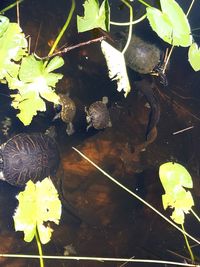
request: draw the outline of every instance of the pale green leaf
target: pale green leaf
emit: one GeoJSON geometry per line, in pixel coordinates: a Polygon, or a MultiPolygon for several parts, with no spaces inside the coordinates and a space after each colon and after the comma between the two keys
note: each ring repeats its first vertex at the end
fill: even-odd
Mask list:
{"type": "Polygon", "coordinates": [[[55,57],[51,59],[47,66],[45,70],[47,71],[45,72],[51,72],[63,66],[64,65],[64,61],[62,57],[56,56],[55,57]]]}
{"type": "Polygon", "coordinates": [[[45,244],[50,241],[53,230],[49,226],[44,225],[45,222],[51,221],[58,224],[61,216],[61,203],[58,197],[58,194],[50,178],[45,178],[42,182],[39,181],[35,184],[31,181],[28,182],[24,191],[19,193],[17,197],[19,204],[18,208],[17,208],[13,217],[15,224],[15,231],[24,231],[24,240],[28,242],[32,240],[35,235],[37,229],[41,243],[45,244]]]}
{"type": "Polygon", "coordinates": [[[159,173],[160,179],[164,188],[166,193],[171,192],[178,184],[178,186],[182,186],[188,188],[192,188],[193,186],[193,182],[191,176],[185,167],[184,167],[180,164],[171,162],[167,162],[167,163],[162,164],[159,169],[159,173]]]}
{"type": "Polygon", "coordinates": [[[108,0],[104,0],[99,8],[99,4],[98,0],[85,0],[84,5],[83,3],[84,9],[84,15],[83,17],[79,16],[77,16],[77,24],[78,32],[82,32],[90,30],[96,28],[101,28],[106,31],[109,31],[109,27],[110,13],[108,0]]]}
{"type": "Polygon", "coordinates": [[[7,29],[9,25],[9,19],[7,17],[0,15],[0,37],[2,37],[2,36],[7,29]]]}
{"type": "Polygon", "coordinates": [[[101,44],[101,48],[106,60],[109,72],[109,75],[110,79],[118,81],[117,82],[117,89],[120,93],[123,89],[125,97],[127,96],[131,89],[127,73],[125,60],[124,56],[120,51],[116,49],[105,41],[102,41],[101,44]]]}
{"type": "Polygon", "coordinates": [[[185,47],[190,46],[192,42],[192,38],[190,26],[187,17],[184,13],[182,9],[179,5],[175,0],[160,0],[161,6],[162,11],[152,7],[147,7],[147,17],[153,30],[165,41],[173,45],[177,46],[181,46],[185,47]]]}
{"type": "Polygon", "coordinates": [[[8,83],[10,89],[17,89],[19,93],[13,95],[14,99],[12,105],[12,106],[20,111],[17,116],[25,125],[29,125],[31,123],[33,116],[37,115],[37,111],[46,111],[46,105],[44,99],[51,102],[55,104],[59,104],[59,98],[54,89],[58,80],[64,76],[62,74],[49,72],[51,69],[55,69],[56,66],[60,66],[63,61],[58,58],[54,61],[53,61],[48,70],[48,72],[44,62],[33,55],[23,58],[19,72],[19,78],[7,77],[8,83]]]}
{"type": "Polygon", "coordinates": [[[162,196],[162,200],[164,209],[170,208],[174,209],[174,211],[172,215],[172,219],[177,223],[183,223],[185,218],[185,214],[189,213],[189,212],[194,204],[193,198],[190,192],[185,190],[185,187],[189,188],[193,188],[193,184],[192,179],[188,171],[181,165],[177,163],[168,162],[168,163],[163,164],[160,166],[159,173],[160,179],[164,188],[166,193],[162,196]]]}
{"type": "Polygon", "coordinates": [[[20,111],[17,115],[17,116],[23,123],[26,126],[30,124],[32,120],[33,116],[37,115],[37,112],[40,111],[44,111],[46,110],[46,106],[44,101],[38,96],[36,92],[32,91],[27,91],[27,93],[22,95],[18,94],[14,95],[11,96],[14,97],[12,104],[12,105],[15,109],[19,109],[20,111]]]}
{"type": "Polygon", "coordinates": [[[199,71],[200,69],[200,49],[196,43],[193,43],[190,47],[188,53],[188,59],[192,67],[195,71],[199,71]]]}
{"type": "Polygon", "coordinates": [[[172,213],[171,218],[174,222],[181,225],[184,224],[185,218],[184,212],[180,209],[175,209],[172,213]]]}
{"type": "Polygon", "coordinates": [[[32,82],[39,77],[43,75],[44,70],[44,66],[43,61],[38,59],[33,56],[35,55],[30,55],[22,59],[21,65],[19,73],[19,79],[25,83],[30,83],[32,82]]]}
{"type": "Polygon", "coordinates": [[[58,82],[58,80],[62,79],[63,75],[64,74],[56,73],[49,73],[45,71],[44,75],[42,76],[45,78],[46,82],[47,85],[51,87],[55,87],[57,82],[58,82]]]}
{"type": "Polygon", "coordinates": [[[31,242],[35,235],[36,229],[36,223],[37,205],[35,195],[35,191],[36,189],[34,183],[31,181],[29,181],[26,186],[25,190],[24,191],[19,193],[17,197],[18,201],[19,201],[19,205],[17,208],[13,217],[16,231],[23,231],[24,233],[24,240],[27,242],[31,242]]]}
{"type": "Polygon", "coordinates": [[[16,77],[18,73],[19,67],[20,66],[16,63],[21,60],[23,56],[27,54],[27,41],[21,29],[17,23],[9,23],[7,30],[4,33],[0,38],[0,80],[9,75],[13,77],[16,77]]]}

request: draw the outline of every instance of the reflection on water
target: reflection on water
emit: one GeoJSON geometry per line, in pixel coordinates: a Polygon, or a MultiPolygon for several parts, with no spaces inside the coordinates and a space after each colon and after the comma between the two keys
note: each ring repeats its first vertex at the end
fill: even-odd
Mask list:
{"type": "MultiPolygon", "coordinates": [[[[187,256],[182,235],[162,221],[159,217],[110,181],[72,150],[70,146],[75,146],[115,178],[163,212],[161,197],[163,193],[158,176],[158,169],[160,164],[170,160],[179,162],[186,166],[193,176],[195,187],[194,191],[196,203],[199,197],[199,120],[190,114],[194,113],[198,117],[199,105],[197,101],[200,97],[197,89],[199,82],[199,74],[193,72],[181,60],[185,51],[175,52],[168,72],[169,86],[165,88],[157,82],[155,93],[161,104],[161,117],[155,133],[150,140],[145,141],[145,134],[150,112],[146,98],[133,90],[126,100],[116,92],[115,85],[108,80],[99,46],[95,44],[81,50],[76,50],[65,56],[66,65],[62,70],[66,77],[70,77],[71,81],[59,85],[58,92],[65,93],[70,91],[70,95],[79,102],[80,114],[74,124],[76,131],[71,137],[66,134],[66,125],[61,121],[52,122],[55,113],[50,103],[46,114],[39,114],[33,121],[32,125],[25,129],[17,119],[12,109],[8,109],[10,98],[1,95],[1,121],[7,117],[11,118],[12,123],[9,134],[26,131],[44,131],[51,125],[56,125],[57,139],[61,153],[61,165],[56,177],[62,179],[62,193],[65,200],[61,222],[59,226],[55,226],[52,241],[43,247],[45,255],[61,255],[68,254],[82,256],[129,257],[183,261],[168,252],[168,249],[187,256]],[[86,131],[87,126],[84,118],[84,106],[89,106],[93,101],[101,100],[104,95],[109,97],[109,109],[112,123],[112,127],[99,131],[92,128],[86,131]],[[173,136],[174,132],[192,125],[195,125],[192,130],[173,136]],[[89,54],[89,60],[85,62],[80,56],[89,54]]],[[[32,36],[31,47],[32,51],[36,50],[39,55],[47,55],[49,50],[48,42],[54,40],[68,13],[68,1],[52,1],[42,7],[41,1],[24,1],[21,8],[21,26],[32,36]]],[[[19,190],[2,182],[0,186],[1,249],[0,253],[38,254],[35,242],[29,243],[23,242],[23,234],[14,232],[13,227],[12,215],[17,204],[15,196],[19,190]]],[[[48,260],[45,266],[74,266],[91,267],[102,265],[98,262],[64,261],[52,261],[48,260]]],[[[0,266],[39,266],[38,260],[0,259],[0,266]]],[[[79,38],[73,22],[61,44],[78,42],[79,38]]],[[[198,238],[197,225],[188,215],[186,229],[198,238]]],[[[102,266],[120,266],[120,264],[104,262],[102,266]]],[[[89,34],[81,34],[79,40],[91,38],[89,34]]],[[[7,138],[1,132],[1,141],[7,138]]],[[[10,11],[8,15],[13,15],[14,11],[10,11]]],[[[146,263],[139,266],[148,266],[146,263]]]]}

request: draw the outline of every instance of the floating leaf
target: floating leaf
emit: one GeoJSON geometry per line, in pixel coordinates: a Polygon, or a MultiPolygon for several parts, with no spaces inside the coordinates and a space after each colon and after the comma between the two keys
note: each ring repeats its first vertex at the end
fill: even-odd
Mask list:
{"type": "Polygon", "coordinates": [[[45,71],[49,73],[63,66],[64,62],[62,57],[56,56],[55,57],[54,56],[48,64],[45,70],[45,71]]]}
{"type": "Polygon", "coordinates": [[[46,106],[44,101],[38,96],[37,92],[34,92],[32,89],[31,91],[27,91],[27,93],[22,95],[19,94],[11,95],[13,98],[12,106],[16,109],[19,109],[20,111],[17,115],[18,118],[22,121],[24,125],[29,125],[32,120],[33,116],[37,115],[37,112],[40,111],[42,111],[41,112],[46,110],[46,106]]]}
{"type": "Polygon", "coordinates": [[[24,125],[28,125],[31,123],[33,116],[37,114],[37,111],[46,111],[46,105],[43,99],[58,104],[59,102],[59,96],[55,93],[54,88],[59,79],[61,79],[63,75],[58,73],[51,73],[50,71],[62,66],[64,63],[63,59],[59,57],[54,58],[47,64],[41,60],[37,59],[33,54],[22,59],[21,67],[20,68],[18,78],[7,77],[8,83],[10,89],[18,89],[18,94],[12,95],[13,99],[12,106],[17,109],[21,112],[17,115],[24,125]]]}
{"type": "Polygon", "coordinates": [[[83,3],[84,9],[84,15],[83,17],[79,16],[77,16],[77,24],[78,32],[82,32],[90,30],[96,28],[101,28],[106,31],[110,31],[109,30],[110,10],[108,0],[104,0],[99,8],[99,4],[98,0],[85,0],[84,5],[83,3]]]}
{"type": "Polygon", "coordinates": [[[123,90],[124,92],[125,97],[127,96],[131,89],[127,73],[125,60],[124,56],[120,51],[116,49],[105,41],[102,41],[101,44],[101,48],[106,60],[109,72],[109,75],[110,79],[118,81],[117,82],[117,89],[119,92],[123,90]]]}
{"type": "Polygon", "coordinates": [[[163,186],[166,192],[170,192],[177,186],[179,186],[189,188],[193,188],[193,182],[191,176],[185,167],[184,168],[181,164],[170,162],[168,162],[161,165],[159,171],[159,175],[163,186]]]}
{"type": "Polygon", "coordinates": [[[17,208],[13,217],[14,218],[15,228],[16,231],[24,231],[24,240],[27,242],[31,242],[35,235],[37,229],[41,243],[45,244],[49,242],[53,231],[50,227],[44,223],[51,221],[58,224],[61,216],[61,203],[58,197],[58,193],[53,184],[50,178],[45,178],[43,181],[39,181],[35,184],[31,181],[28,182],[24,191],[19,193],[17,197],[19,204],[17,208]]]}
{"type": "Polygon", "coordinates": [[[20,61],[23,56],[27,54],[27,41],[21,29],[17,23],[9,23],[8,28],[6,24],[7,29],[5,30],[3,34],[0,38],[0,80],[8,76],[16,77],[18,74],[19,69],[20,65],[16,62],[20,61]]]}
{"type": "Polygon", "coordinates": [[[188,59],[192,67],[195,71],[199,71],[200,69],[200,49],[196,43],[193,43],[190,47],[188,53],[188,59]]]}
{"type": "Polygon", "coordinates": [[[181,165],[177,163],[168,162],[168,163],[163,164],[160,166],[159,173],[160,179],[163,186],[165,190],[165,194],[162,196],[162,200],[164,209],[168,209],[166,208],[169,207],[175,209],[172,215],[172,219],[177,223],[182,224],[184,223],[185,213],[188,214],[191,209],[193,205],[194,207],[194,202],[192,196],[190,192],[185,190],[185,186],[187,188],[192,188],[193,184],[192,179],[188,171],[181,165]]]}
{"type": "Polygon", "coordinates": [[[0,37],[2,37],[2,36],[7,29],[9,25],[9,19],[7,17],[0,15],[0,37]]]}
{"type": "Polygon", "coordinates": [[[161,37],[164,41],[176,46],[181,46],[185,47],[190,46],[192,42],[192,38],[190,26],[187,17],[184,13],[182,9],[175,0],[160,0],[161,6],[162,11],[152,7],[147,7],[146,12],[147,10],[147,17],[153,30],[161,37]]]}

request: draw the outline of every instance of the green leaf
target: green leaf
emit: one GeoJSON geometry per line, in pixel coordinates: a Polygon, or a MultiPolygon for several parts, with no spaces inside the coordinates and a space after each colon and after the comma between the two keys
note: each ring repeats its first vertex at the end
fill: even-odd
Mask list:
{"type": "Polygon", "coordinates": [[[183,166],[181,164],[170,162],[166,162],[168,163],[165,163],[160,166],[159,173],[160,179],[164,188],[167,193],[172,191],[176,186],[180,186],[188,188],[193,188],[193,182],[191,176],[184,166],[183,168],[183,166]]]}
{"type": "Polygon", "coordinates": [[[0,15],[0,37],[2,37],[2,36],[7,29],[9,25],[9,19],[7,17],[0,15]]]}
{"type": "Polygon", "coordinates": [[[190,46],[192,42],[192,38],[190,26],[187,17],[184,13],[182,9],[175,0],[160,0],[161,6],[162,11],[152,7],[147,7],[146,12],[147,10],[147,17],[153,30],[166,42],[167,42],[175,46],[181,46],[185,47],[190,46]]]}
{"type": "Polygon", "coordinates": [[[101,28],[106,31],[109,31],[110,11],[108,0],[104,0],[99,9],[99,4],[98,0],[85,0],[85,3],[83,4],[84,8],[84,15],[83,17],[79,16],[77,16],[77,24],[78,32],[82,32],[90,30],[96,28],[101,28]]]}
{"type": "Polygon", "coordinates": [[[43,99],[45,99],[58,105],[59,101],[59,96],[55,93],[54,88],[59,79],[61,79],[64,75],[57,73],[50,73],[51,70],[61,66],[65,62],[57,56],[55,60],[52,59],[46,68],[46,63],[37,58],[33,54],[22,59],[21,66],[19,72],[19,78],[7,77],[8,83],[10,89],[18,89],[18,93],[11,96],[14,97],[12,105],[14,108],[19,109],[20,113],[16,116],[26,125],[28,125],[31,123],[33,116],[37,115],[37,111],[46,111],[46,105],[43,99]]]}
{"type": "Polygon", "coordinates": [[[169,207],[174,209],[172,216],[171,216],[173,220],[177,223],[182,224],[184,223],[185,213],[188,214],[194,204],[193,198],[190,192],[186,191],[184,187],[191,188],[193,187],[193,184],[192,179],[188,171],[181,165],[177,163],[168,162],[168,163],[163,164],[160,166],[159,173],[160,179],[163,186],[165,190],[165,194],[162,196],[162,200],[164,209],[166,209],[169,207]]]}
{"type": "Polygon", "coordinates": [[[32,82],[39,77],[43,75],[44,69],[44,65],[43,61],[38,59],[33,56],[35,55],[30,55],[22,59],[21,65],[19,73],[19,79],[25,83],[30,83],[32,82]]]}
{"type": "Polygon", "coordinates": [[[21,29],[17,23],[9,23],[7,29],[4,33],[0,38],[0,80],[8,76],[16,77],[18,74],[19,69],[19,65],[17,62],[21,60],[23,56],[27,55],[27,41],[21,29]]]}
{"type": "Polygon", "coordinates": [[[196,43],[193,43],[190,47],[188,53],[188,59],[192,67],[195,71],[199,71],[200,69],[200,49],[196,43]]]}
{"type": "Polygon", "coordinates": [[[37,112],[40,111],[44,111],[46,110],[46,106],[44,101],[38,96],[36,92],[32,91],[27,91],[27,93],[22,95],[18,94],[14,95],[10,95],[14,98],[12,104],[12,105],[15,109],[19,109],[20,111],[17,115],[18,118],[22,121],[25,126],[29,125],[32,120],[33,116],[37,115],[37,112]]]}
{"type": "Polygon", "coordinates": [[[55,56],[55,57],[51,59],[46,68],[47,73],[48,72],[51,72],[63,66],[64,65],[64,61],[63,58],[59,57],[60,56],[55,56]]]}
{"type": "Polygon", "coordinates": [[[36,233],[36,228],[38,231],[40,240],[42,244],[46,244],[51,240],[52,230],[49,226],[43,223],[51,221],[58,224],[61,216],[61,203],[58,197],[58,193],[49,177],[44,179],[44,180],[35,184],[31,181],[28,182],[24,191],[19,193],[17,197],[19,204],[17,208],[13,217],[15,225],[15,231],[24,231],[24,240],[27,242],[31,242],[34,237],[36,233]]]}
{"type": "Polygon", "coordinates": [[[117,82],[117,89],[119,92],[123,90],[124,92],[125,97],[127,96],[131,89],[127,73],[125,60],[124,56],[120,51],[116,49],[108,43],[106,41],[102,41],[101,44],[101,48],[106,60],[109,72],[109,75],[110,79],[118,81],[117,82]]]}

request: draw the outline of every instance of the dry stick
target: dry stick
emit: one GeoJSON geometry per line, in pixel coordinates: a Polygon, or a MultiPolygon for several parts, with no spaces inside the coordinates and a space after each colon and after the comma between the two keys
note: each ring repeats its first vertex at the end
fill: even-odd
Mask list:
{"type": "Polygon", "coordinates": [[[178,131],[171,133],[174,135],[178,135],[176,134],[182,133],[189,130],[194,128],[194,126],[189,126],[191,127],[188,127],[178,131]]]}
{"type": "Polygon", "coordinates": [[[69,52],[69,51],[79,47],[85,46],[96,42],[100,42],[106,39],[106,37],[105,36],[101,36],[101,37],[96,38],[88,41],[77,44],[72,46],[66,47],[63,49],[48,56],[44,57],[41,58],[44,59],[54,57],[54,56],[63,54],[69,52]]]}
{"type": "Polygon", "coordinates": [[[191,239],[197,243],[200,244],[200,241],[199,241],[192,236],[186,232],[184,231],[174,223],[171,221],[161,213],[155,208],[147,202],[141,198],[136,194],[130,190],[126,187],[111,176],[105,171],[102,169],[97,165],[90,159],[77,149],[74,147],[71,148],[76,151],[79,154],[91,164],[97,169],[110,179],[112,181],[119,186],[129,193],[131,195],[138,199],[140,201],[151,209],[155,212],[166,221],[169,223],[182,233],[186,235],[191,239]]]}
{"type": "MultiPolygon", "coordinates": [[[[200,265],[192,264],[178,262],[159,260],[154,260],[142,259],[122,258],[112,258],[100,257],[96,257],[68,256],[49,256],[43,255],[42,258],[44,259],[63,260],[79,260],[90,261],[109,262],[130,262],[137,263],[135,262],[142,263],[162,264],[164,264],[177,266],[194,267],[200,267],[200,265]]],[[[38,259],[41,257],[38,255],[30,255],[10,254],[0,254],[0,257],[15,258],[21,258],[34,259],[38,259]]]]}

